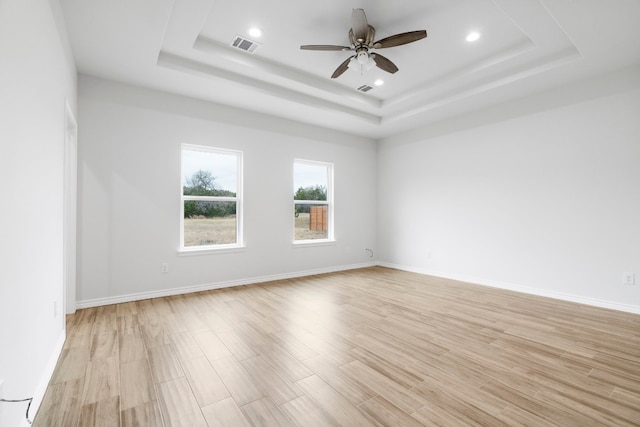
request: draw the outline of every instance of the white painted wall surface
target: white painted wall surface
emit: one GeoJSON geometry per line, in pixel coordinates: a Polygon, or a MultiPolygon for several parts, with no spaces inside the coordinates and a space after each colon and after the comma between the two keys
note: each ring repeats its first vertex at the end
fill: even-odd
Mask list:
{"type": "Polygon", "coordinates": [[[274,277],[360,265],[371,261],[365,248],[376,248],[376,147],[373,141],[240,110],[82,76],[79,85],[79,205],[78,290],[80,307],[118,300],[123,297],[192,289],[199,286],[234,284],[274,277]],[[182,142],[244,151],[244,231],[246,248],[236,252],[179,257],[180,150],[182,142]],[[293,187],[292,178],[294,158],[334,163],[336,245],[309,247],[293,247],[293,187]],[[161,274],[162,262],[169,263],[169,274],[161,274]]]}
{"type": "Polygon", "coordinates": [[[640,282],[635,286],[622,285],[622,272],[636,272],[636,281],[640,278],[640,71],[634,68],[486,112],[484,117],[463,120],[435,129],[424,129],[384,140],[379,143],[379,256],[383,264],[435,275],[633,311],[640,312],[640,282]],[[489,119],[495,123],[474,127],[468,124],[489,119]],[[497,122],[494,117],[513,117],[497,122]]]}
{"type": "MultiPolygon", "coordinates": [[[[6,398],[36,397],[29,414],[35,415],[59,352],[64,334],[62,259],[63,237],[63,164],[65,99],[75,112],[76,100],[76,74],[63,25],[59,19],[58,1],[26,0],[1,0],[0,5],[0,180],[2,206],[0,210],[0,257],[2,261],[0,273],[0,378],[4,379],[4,393],[6,398]],[[54,301],[57,302],[57,316],[54,318],[54,301]]],[[[24,426],[26,404],[3,404],[2,426],[24,426]]]]}

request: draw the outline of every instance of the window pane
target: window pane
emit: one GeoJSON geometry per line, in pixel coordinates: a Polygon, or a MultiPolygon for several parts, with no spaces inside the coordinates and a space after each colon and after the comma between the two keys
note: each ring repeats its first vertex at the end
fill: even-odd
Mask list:
{"type": "Polygon", "coordinates": [[[324,165],[318,165],[296,162],[294,165],[294,200],[327,200],[328,167],[324,165]]]}
{"type": "Polygon", "coordinates": [[[236,218],[236,202],[208,201],[197,201],[189,200],[184,202],[184,247],[223,244],[233,244],[237,242],[236,229],[237,231],[236,218]]]}
{"type": "Polygon", "coordinates": [[[237,188],[238,159],[236,155],[232,154],[219,153],[184,149],[183,154],[182,182],[183,188],[183,194],[187,195],[210,196],[236,196],[237,188]]]}
{"type": "Polygon", "coordinates": [[[328,205],[324,204],[320,205],[300,204],[295,204],[295,240],[328,239],[328,205]]]}

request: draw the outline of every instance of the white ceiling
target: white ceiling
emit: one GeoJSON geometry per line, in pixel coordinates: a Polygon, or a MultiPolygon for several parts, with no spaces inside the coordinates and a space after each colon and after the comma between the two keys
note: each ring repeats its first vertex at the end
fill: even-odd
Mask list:
{"type": "Polygon", "coordinates": [[[640,0],[340,0],[304,1],[294,0],[61,0],[76,62],[81,73],[152,88],[252,110],[374,138],[379,138],[554,87],[640,62],[640,0]],[[347,45],[352,8],[364,8],[369,22],[376,30],[376,40],[396,33],[426,29],[429,37],[416,42],[379,51],[401,69],[393,75],[376,68],[363,73],[350,69],[337,79],[329,78],[337,66],[351,53],[300,50],[300,44],[324,44],[347,45]],[[253,55],[229,46],[237,34],[262,44],[253,55]],[[365,94],[355,90],[360,84],[372,85],[380,77],[386,83],[365,94]],[[464,40],[471,30],[481,32],[481,38],[473,44],[464,40]],[[249,37],[247,30],[254,25],[263,30],[262,38],[249,37]]]}

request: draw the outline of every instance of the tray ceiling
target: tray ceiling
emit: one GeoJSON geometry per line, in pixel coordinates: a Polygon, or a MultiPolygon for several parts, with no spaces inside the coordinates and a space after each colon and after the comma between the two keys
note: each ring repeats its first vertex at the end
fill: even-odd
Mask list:
{"type": "Polygon", "coordinates": [[[295,0],[242,0],[136,0],[61,0],[79,72],[175,93],[367,136],[379,138],[478,109],[640,62],[640,39],[635,32],[640,16],[640,2],[629,0],[521,0],[451,0],[345,1],[302,2],[295,0]],[[329,77],[350,52],[302,51],[300,44],[324,44],[347,45],[352,7],[364,9],[378,39],[401,32],[426,29],[429,37],[416,42],[379,51],[401,69],[393,75],[376,68],[363,72],[351,68],[336,80],[329,77]],[[237,35],[260,43],[253,55],[229,45],[237,35]],[[260,27],[264,34],[259,38],[248,35],[249,27],[260,27]],[[472,43],[464,39],[471,30],[480,33],[480,39],[472,43]],[[365,84],[374,88],[363,94],[355,89],[365,84]],[[376,79],[384,79],[384,86],[373,85],[376,79]]]}

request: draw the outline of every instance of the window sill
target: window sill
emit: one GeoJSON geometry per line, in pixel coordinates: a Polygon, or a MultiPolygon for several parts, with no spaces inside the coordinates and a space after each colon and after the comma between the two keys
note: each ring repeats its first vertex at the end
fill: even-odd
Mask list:
{"type": "Polygon", "coordinates": [[[294,241],[292,245],[293,245],[294,248],[305,247],[327,246],[331,246],[336,244],[337,242],[334,240],[300,240],[298,241],[294,241]]]}
{"type": "Polygon", "coordinates": [[[243,252],[246,246],[240,245],[228,245],[230,246],[214,247],[190,248],[182,248],[178,249],[178,256],[195,256],[215,254],[228,253],[243,252]]]}

